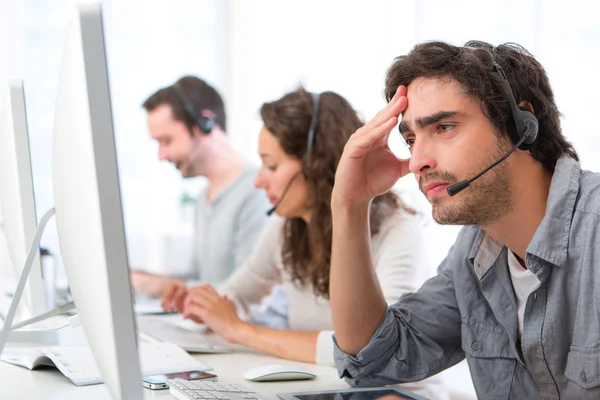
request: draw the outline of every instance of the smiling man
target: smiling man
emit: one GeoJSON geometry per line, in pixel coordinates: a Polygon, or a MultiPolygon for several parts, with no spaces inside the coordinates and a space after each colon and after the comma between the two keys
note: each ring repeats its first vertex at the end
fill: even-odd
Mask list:
{"type": "Polygon", "coordinates": [[[140,271],[132,272],[132,281],[135,288],[140,292],[150,296],[161,297],[167,289],[178,288],[185,291],[185,279],[220,285],[251,252],[267,218],[265,211],[269,209],[268,199],[261,190],[254,188],[253,183],[259,168],[252,165],[233,148],[226,133],[226,117],[223,100],[215,89],[197,77],[187,76],[178,80],[175,84],[161,89],[149,97],[142,105],[148,113],[148,127],[151,135],[158,143],[159,159],[172,163],[185,178],[202,176],[208,179],[208,185],[199,195],[196,202],[196,224],[194,246],[193,268],[194,274],[186,277],[163,277],[140,271]]]}
{"type": "Polygon", "coordinates": [[[387,73],[386,94],[389,104],[350,139],[338,167],[332,199],[333,219],[333,242],[330,294],[336,342],[336,361],[340,374],[354,385],[379,385],[421,380],[454,365],[466,357],[479,399],[567,398],[586,399],[600,398],[600,199],[600,174],[582,171],[575,151],[562,134],[557,107],[544,68],[525,50],[516,44],[496,46],[473,41],[460,48],[436,41],[417,45],[408,55],[397,58],[387,73]],[[396,180],[412,171],[432,206],[433,216],[439,223],[465,225],[436,275],[415,293],[404,295],[396,304],[387,307],[375,278],[369,254],[368,211],[371,199],[390,189],[396,180]],[[388,136],[402,114],[399,130],[411,151],[410,161],[396,158],[387,146],[388,136]]]}

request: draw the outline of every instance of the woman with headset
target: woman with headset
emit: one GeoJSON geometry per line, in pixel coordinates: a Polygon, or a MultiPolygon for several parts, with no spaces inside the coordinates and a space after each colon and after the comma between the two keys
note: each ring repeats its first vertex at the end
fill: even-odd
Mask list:
{"type": "MultiPolygon", "coordinates": [[[[316,95],[300,89],[284,96],[280,99],[263,105],[260,112],[264,125],[259,135],[259,152],[263,165],[255,181],[256,186],[265,190],[277,215],[267,225],[254,251],[217,292],[211,285],[201,285],[190,289],[176,285],[168,289],[163,299],[163,307],[168,310],[181,312],[185,317],[203,323],[230,343],[236,343],[284,358],[303,362],[334,365],[332,328],[329,300],[329,275],[332,235],[332,220],[330,201],[336,168],[348,139],[363,124],[345,98],[331,91],[316,95]],[[288,330],[276,329],[247,322],[252,306],[258,304],[277,284],[283,284],[288,300],[288,330]]],[[[383,293],[388,303],[395,303],[403,293],[416,290],[424,280],[427,266],[424,229],[421,217],[404,206],[398,196],[390,192],[374,199],[371,206],[370,219],[374,272],[377,276],[383,293]]],[[[423,382],[410,385],[410,389],[437,398],[445,398],[444,389],[439,386],[439,378],[431,378],[423,382]]]]}

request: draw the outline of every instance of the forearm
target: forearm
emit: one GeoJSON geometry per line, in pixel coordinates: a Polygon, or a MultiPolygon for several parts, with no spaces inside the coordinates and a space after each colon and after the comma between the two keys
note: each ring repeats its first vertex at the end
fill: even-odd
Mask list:
{"type": "Polygon", "coordinates": [[[185,280],[176,278],[167,277],[145,272],[133,271],[131,276],[132,284],[137,293],[142,294],[146,296],[159,298],[163,296],[166,289],[173,284],[177,283],[181,284],[185,284],[185,280]]]}
{"type": "Polygon", "coordinates": [[[319,332],[307,332],[280,330],[247,323],[243,323],[238,330],[235,339],[236,343],[282,358],[290,360],[308,363],[315,363],[317,339],[319,332]]]}
{"type": "Polygon", "coordinates": [[[351,207],[343,206],[333,207],[333,234],[330,279],[330,298],[333,322],[338,345],[347,354],[355,355],[367,344],[383,318],[387,306],[375,274],[371,259],[369,221],[369,205],[365,205],[351,207]]]}

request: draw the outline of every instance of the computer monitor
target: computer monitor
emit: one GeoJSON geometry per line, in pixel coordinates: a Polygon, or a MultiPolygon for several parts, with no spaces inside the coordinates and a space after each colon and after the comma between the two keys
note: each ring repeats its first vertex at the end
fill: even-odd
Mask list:
{"type": "Polygon", "coordinates": [[[54,199],[58,236],[65,269],[72,295],[76,305],[81,323],[104,380],[115,399],[142,399],[141,377],[127,255],[111,107],[111,103],[101,8],[98,4],[80,5],[70,28],[60,74],[55,111],[52,158],[54,199]]]}
{"type": "MultiPolygon", "coordinates": [[[[13,288],[1,288],[12,290],[16,287],[16,281],[20,278],[37,226],[37,222],[32,177],[29,142],[24,92],[22,80],[11,80],[8,84],[4,101],[0,125],[0,204],[1,224],[6,238],[10,261],[13,267],[16,280],[13,288]]],[[[39,253],[35,259],[30,273],[19,310],[19,315],[25,319],[29,317],[41,314],[46,310],[45,286],[42,277],[42,270],[39,253]]]]}

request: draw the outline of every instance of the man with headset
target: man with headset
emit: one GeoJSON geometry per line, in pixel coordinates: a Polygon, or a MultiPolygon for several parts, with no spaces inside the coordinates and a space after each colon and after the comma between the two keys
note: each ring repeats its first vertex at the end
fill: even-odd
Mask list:
{"type": "Polygon", "coordinates": [[[495,47],[483,42],[469,42],[463,48],[436,41],[417,45],[408,55],[398,57],[386,75],[386,97],[390,103],[350,139],[338,167],[332,199],[333,219],[333,245],[330,292],[336,344],[336,361],[340,375],[355,385],[378,385],[419,380],[437,373],[466,358],[479,399],[572,398],[583,399],[600,398],[600,225],[600,174],[581,170],[576,151],[562,134],[557,107],[544,69],[525,49],[512,43],[495,47]],[[371,198],[390,189],[396,180],[412,171],[421,189],[431,203],[433,216],[439,223],[465,225],[436,275],[416,292],[405,295],[395,304],[387,308],[370,265],[367,215],[371,198]],[[399,131],[412,152],[409,160],[398,159],[388,150],[388,136],[402,114],[399,131]]]}
{"type": "Polygon", "coordinates": [[[136,270],[132,274],[133,285],[138,291],[150,296],[161,297],[169,287],[173,290],[185,290],[185,278],[215,284],[223,282],[253,249],[256,241],[267,218],[265,211],[270,207],[265,193],[252,185],[259,168],[251,164],[233,148],[226,133],[226,117],[223,100],[215,89],[197,77],[185,76],[172,85],[161,89],[149,97],[142,105],[148,113],[148,125],[152,138],[158,142],[160,159],[173,163],[184,177],[205,176],[209,184],[199,195],[196,202],[196,225],[193,262],[194,276],[176,278],[159,276],[136,270]]]}

